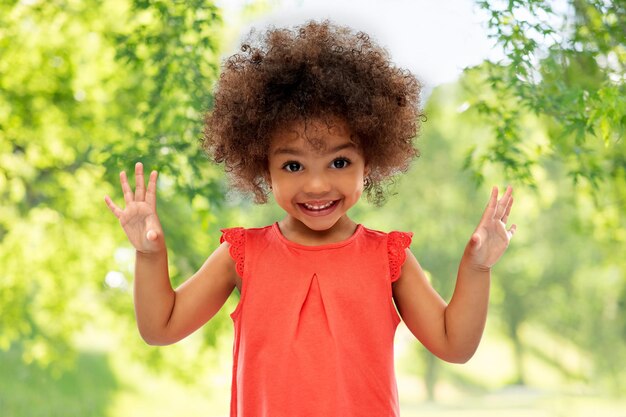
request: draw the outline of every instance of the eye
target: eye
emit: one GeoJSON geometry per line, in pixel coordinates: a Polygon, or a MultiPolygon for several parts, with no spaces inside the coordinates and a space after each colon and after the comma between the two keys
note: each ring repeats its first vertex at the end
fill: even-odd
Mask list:
{"type": "Polygon", "coordinates": [[[351,164],[350,160],[344,157],[341,157],[334,159],[331,164],[333,168],[340,169],[346,168],[347,167],[351,164]]]}
{"type": "Polygon", "coordinates": [[[297,162],[291,161],[289,161],[283,165],[283,169],[287,171],[288,172],[296,172],[301,170],[302,168],[301,164],[297,162]]]}

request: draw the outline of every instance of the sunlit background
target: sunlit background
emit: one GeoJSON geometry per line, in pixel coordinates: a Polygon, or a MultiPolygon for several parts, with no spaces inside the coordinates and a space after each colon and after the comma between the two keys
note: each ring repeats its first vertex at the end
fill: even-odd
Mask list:
{"type": "Polygon", "coordinates": [[[492,185],[513,184],[516,198],[512,220],[519,226],[510,249],[494,270],[490,311],[483,343],[467,365],[447,365],[429,354],[401,323],[396,334],[396,364],[402,416],[626,416],[626,257],[626,176],[625,5],[607,0],[545,1],[388,1],[308,0],[244,1],[70,0],[48,1],[0,1],[0,417],[62,416],[101,417],[152,416],[216,417],[229,415],[233,332],[229,314],[239,301],[236,290],[216,318],[183,342],[167,347],[147,347],[136,330],[132,302],[134,251],[102,200],[106,193],[122,203],[117,178],[120,170],[131,170],[136,160],[159,172],[159,214],[165,230],[174,286],[190,276],[218,244],[220,227],[261,226],[281,218],[275,205],[258,206],[229,191],[221,167],[212,165],[199,149],[203,114],[212,104],[212,90],[223,58],[235,52],[248,31],[326,18],[368,33],[389,51],[398,65],[410,69],[423,83],[423,105],[428,118],[416,143],[422,155],[390,188],[387,205],[377,209],[364,201],[352,210],[353,218],[373,229],[414,231],[412,249],[440,294],[449,299],[462,250],[480,216],[492,185]]]}
{"type": "MultiPolygon", "coordinates": [[[[457,0],[443,2],[398,0],[389,2],[346,0],[340,2],[328,0],[319,1],[303,0],[285,0],[277,7],[252,19],[244,24],[241,33],[246,34],[251,27],[262,28],[268,25],[283,26],[295,25],[311,19],[329,19],[366,32],[387,48],[398,65],[409,69],[431,88],[442,83],[454,81],[466,66],[479,64],[483,59],[496,56],[498,50],[487,36],[484,26],[484,13],[470,0],[457,0]]],[[[238,11],[237,5],[246,2],[228,1],[217,2],[228,10],[238,11]]]]}

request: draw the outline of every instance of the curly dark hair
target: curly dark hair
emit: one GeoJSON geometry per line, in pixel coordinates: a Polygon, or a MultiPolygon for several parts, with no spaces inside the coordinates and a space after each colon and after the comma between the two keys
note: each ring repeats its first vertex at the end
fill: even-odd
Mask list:
{"type": "Polygon", "coordinates": [[[409,71],[396,67],[391,61],[387,51],[374,43],[367,34],[334,24],[327,20],[320,22],[310,21],[293,29],[272,27],[259,37],[253,29],[241,46],[241,51],[225,60],[215,91],[214,108],[206,115],[202,147],[216,163],[223,163],[234,187],[245,192],[253,192],[256,203],[266,203],[269,189],[266,179],[270,139],[273,132],[293,121],[314,118],[340,117],[348,124],[357,145],[361,148],[370,171],[365,183],[365,191],[370,201],[380,205],[384,200],[384,191],[381,185],[396,174],[407,170],[411,160],[420,154],[413,144],[424,116],[420,109],[420,97],[421,85],[409,71]]]}

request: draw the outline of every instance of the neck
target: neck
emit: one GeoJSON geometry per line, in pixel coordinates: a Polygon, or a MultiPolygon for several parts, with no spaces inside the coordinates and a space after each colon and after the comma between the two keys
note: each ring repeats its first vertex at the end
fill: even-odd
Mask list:
{"type": "Polygon", "coordinates": [[[357,224],[347,216],[341,217],[331,228],[324,230],[313,230],[298,220],[290,216],[288,216],[278,222],[281,232],[285,238],[293,242],[309,246],[314,246],[340,242],[347,239],[353,235],[357,228],[357,224]]]}

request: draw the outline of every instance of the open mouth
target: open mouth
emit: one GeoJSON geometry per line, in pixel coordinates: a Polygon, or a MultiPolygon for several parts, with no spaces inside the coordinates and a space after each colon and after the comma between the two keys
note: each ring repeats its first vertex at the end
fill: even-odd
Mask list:
{"type": "Polygon", "coordinates": [[[333,211],[338,204],[340,200],[334,200],[332,201],[321,202],[309,203],[297,203],[301,210],[310,215],[319,216],[328,214],[333,211]]]}

